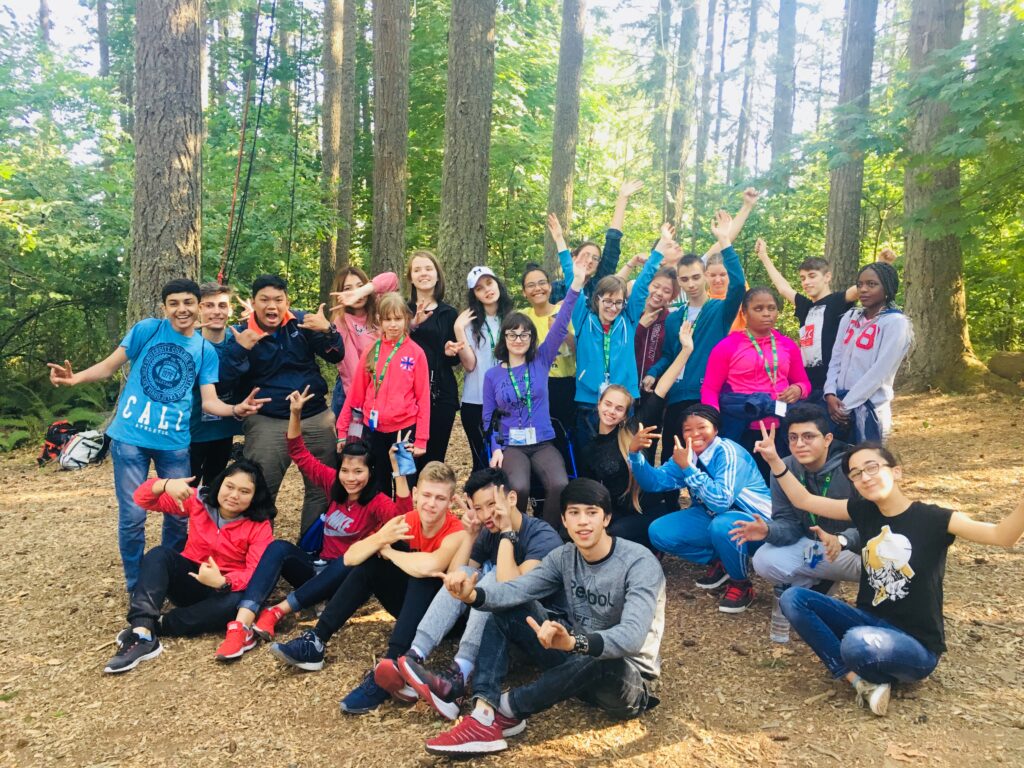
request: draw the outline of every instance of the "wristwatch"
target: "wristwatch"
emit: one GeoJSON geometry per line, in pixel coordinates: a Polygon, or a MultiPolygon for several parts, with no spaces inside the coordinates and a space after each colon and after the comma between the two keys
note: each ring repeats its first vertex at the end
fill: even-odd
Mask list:
{"type": "Polygon", "coordinates": [[[572,653],[583,655],[589,654],[589,641],[585,633],[573,633],[573,637],[575,641],[575,645],[572,651],[572,653]]]}
{"type": "Polygon", "coordinates": [[[510,541],[514,545],[518,542],[519,538],[517,533],[513,529],[508,531],[504,531],[499,533],[499,539],[510,541]]]}
{"type": "Polygon", "coordinates": [[[848,546],[848,540],[846,536],[842,534],[838,534],[836,538],[837,538],[840,544],[842,552],[846,550],[848,546]]]}
{"type": "Polygon", "coordinates": [[[216,592],[219,594],[229,594],[232,590],[232,586],[230,582],[225,578],[224,582],[221,586],[217,588],[216,592]]]}

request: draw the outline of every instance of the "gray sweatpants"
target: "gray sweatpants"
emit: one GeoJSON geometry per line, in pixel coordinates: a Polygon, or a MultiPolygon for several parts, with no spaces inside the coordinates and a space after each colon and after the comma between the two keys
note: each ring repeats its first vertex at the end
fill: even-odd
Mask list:
{"type": "Polygon", "coordinates": [[[822,580],[859,582],[861,567],[861,556],[857,553],[846,551],[841,552],[835,561],[821,560],[813,569],[809,567],[804,558],[805,548],[815,540],[803,537],[793,544],[782,546],[763,544],[753,555],[753,567],[757,574],[774,584],[790,586],[810,587],[822,580]]]}
{"type": "MultiPolygon", "coordinates": [[[[426,659],[453,627],[467,609],[469,613],[464,631],[455,657],[475,664],[478,654],[482,635],[487,622],[491,619],[491,613],[469,608],[466,604],[453,597],[447,590],[442,588],[438,591],[418,626],[412,647],[423,653],[426,659]]],[[[477,586],[486,587],[496,584],[496,572],[492,570],[480,578],[477,586]]],[[[471,575],[476,571],[468,566],[463,566],[464,571],[471,575]]]]}
{"type": "MultiPolygon", "coordinates": [[[[246,418],[244,422],[244,456],[260,466],[272,496],[276,498],[285,473],[291,463],[287,447],[287,419],[278,419],[256,414],[246,418]]],[[[329,408],[321,413],[302,420],[302,436],[307,447],[314,457],[330,467],[337,467],[335,421],[329,408]]],[[[303,477],[305,489],[301,515],[300,532],[304,532],[317,518],[327,510],[328,500],[324,490],[303,477]]]]}

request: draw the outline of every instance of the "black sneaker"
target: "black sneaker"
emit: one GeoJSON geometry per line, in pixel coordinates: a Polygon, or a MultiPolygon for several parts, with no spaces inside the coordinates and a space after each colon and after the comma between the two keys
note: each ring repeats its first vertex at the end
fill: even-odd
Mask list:
{"type": "Polygon", "coordinates": [[[754,595],[752,584],[749,580],[729,580],[729,584],[719,604],[719,611],[729,613],[740,613],[745,611],[753,601],[754,595]]]}
{"type": "Polygon", "coordinates": [[[696,587],[708,590],[716,589],[726,582],[729,578],[728,574],[720,561],[716,561],[710,564],[705,575],[695,580],[696,587]]]}
{"type": "Polygon", "coordinates": [[[466,681],[458,665],[452,662],[447,669],[439,673],[434,673],[427,669],[412,655],[400,657],[398,664],[398,669],[407,684],[415,690],[420,699],[426,702],[441,715],[449,720],[456,720],[460,713],[459,701],[466,695],[466,681]]]}
{"type": "Polygon", "coordinates": [[[118,650],[117,654],[109,660],[104,669],[105,673],[113,674],[125,672],[135,668],[141,662],[158,657],[162,652],[162,646],[157,638],[147,640],[137,635],[134,631],[124,630],[117,635],[118,650]]]}

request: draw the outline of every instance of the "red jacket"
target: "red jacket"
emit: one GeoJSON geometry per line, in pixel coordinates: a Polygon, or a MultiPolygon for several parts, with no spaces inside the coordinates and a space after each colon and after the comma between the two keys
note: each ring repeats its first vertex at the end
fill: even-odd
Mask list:
{"type": "Polygon", "coordinates": [[[189,517],[188,541],[181,555],[198,564],[204,562],[211,556],[230,585],[232,591],[240,591],[245,589],[266,548],[274,540],[270,521],[256,522],[243,516],[224,524],[218,528],[214,515],[198,497],[196,488],[182,503],[184,511],[180,510],[175,500],[166,493],[156,496],[152,490],[159,477],[145,481],[134,493],[134,500],[141,507],[148,510],[189,517]]]}

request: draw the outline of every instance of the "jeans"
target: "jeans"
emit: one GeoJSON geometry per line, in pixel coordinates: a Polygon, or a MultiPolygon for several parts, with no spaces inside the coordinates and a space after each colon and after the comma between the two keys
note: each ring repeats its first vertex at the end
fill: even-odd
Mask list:
{"type": "Polygon", "coordinates": [[[331,597],[338,589],[351,569],[345,565],[342,556],[333,560],[318,574],[313,564],[313,558],[292,542],[278,539],[269,544],[260,560],[242,596],[239,607],[258,613],[282,576],[296,589],[287,596],[287,602],[294,612],[331,597]]]}
{"type": "Polygon", "coordinates": [[[502,467],[509,479],[510,488],[517,492],[517,505],[520,511],[525,513],[530,494],[532,474],[534,471],[540,479],[544,492],[543,519],[557,530],[561,524],[561,511],[560,496],[568,481],[564,460],[554,441],[546,441],[535,445],[509,446],[504,449],[502,467]]]}
{"type": "MultiPolygon", "coordinates": [[[[173,450],[159,450],[139,447],[117,440],[112,440],[110,450],[113,462],[115,493],[118,505],[118,542],[129,595],[134,591],[139,577],[139,570],[145,548],[145,526],[147,512],[136,504],[133,497],[134,491],[147,479],[151,461],[155,467],[157,476],[165,479],[188,478],[190,470],[189,447],[173,450]]],[[[163,514],[162,545],[181,551],[184,546],[187,536],[187,517],[163,514]]]]}
{"type": "Polygon", "coordinates": [[[484,629],[474,680],[474,695],[495,707],[499,704],[502,683],[507,673],[509,644],[517,646],[544,671],[534,682],[509,690],[509,704],[515,718],[524,718],[547,709],[560,701],[576,697],[603,710],[613,717],[621,719],[633,718],[657,704],[658,700],[649,693],[646,681],[635,667],[625,659],[601,659],[542,647],[525,619],[531,615],[540,623],[549,617],[540,603],[532,602],[507,611],[494,613],[484,629]]]}
{"type": "MultiPolygon", "coordinates": [[[[436,594],[416,630],[412,644],[426,659],[455,626],[467,609],[466,605],[452,596],[446,589],[440,589],[436,594]]],[[[484,628],[491,618],[491,613],[470,608],[465,627],[454,657],[474,664],[479,653],[480,643],[484,628]]],[[[480,578],[478,586],[483,588],[496,584],[496,571],[491,570],[480,578]]],[[[463,566],[463,570],[471,575],[477,571],[467,566],[463,566]]]]}
{"type": "Polygon", "coordinates": [[[234,618],[241,595],[239,591],[223,593],[202,584],[191,575],[198,572],[198,564],[186,558],[169,546],[157,546],[147,552],[141,563],[138,583],[130,599],[127,619],[131,627],[144,627],[157,634],[168,636],[189,636],[222,631],[227,622],[234,618]],[[163,602],[169,598],[177,607],[160,617],[163,602]]]}
{"type": "Polygon", "coordinates": [[[938,657],[913,637],[871,613],[849,605],[842,601],[805,588],[792,587],[783,593],[780,603],[782,611],[803,639],[819,657],[836,679],[851,671],[872,683],[912,682],[926,678],[938,664],[938,657]]]}
{"type": "Polygon", "coordinates": [[[686,509],[667,514],[653,521],[647,531],[654,548],[692,562],[702,564],[709,564],[717,560],[722,562],[731,579],[744,580],[749,578],[748,561],[752,548],[749,543],[737,544],[728,535],[736,521],[750,521],[755,518],[752,514],[735,510],[713,515],[701,506],[692,506],[686,509]]]}
{"type": "Polygon", "coordinates": [[[334,415],[336,421],[343,407],[345,399],[345,391],[339,374],[336,378],[335,386],[332,392],[330,407],[331,411],[334,415]]]}
{"type": "Polygon", "coordinates": [[[752,562],[755,572],[763,578],[777,585],[809,587],[821,581],[842,581],[859,582],[861,570],[861,556],[857,553],[843,550],[832,563],[824,558],[812,568],[806,561],[804,555],[806,548],[819,540],[802,537],[790,545],[778,546],[765,542],[753,555],[752,562]]]}

